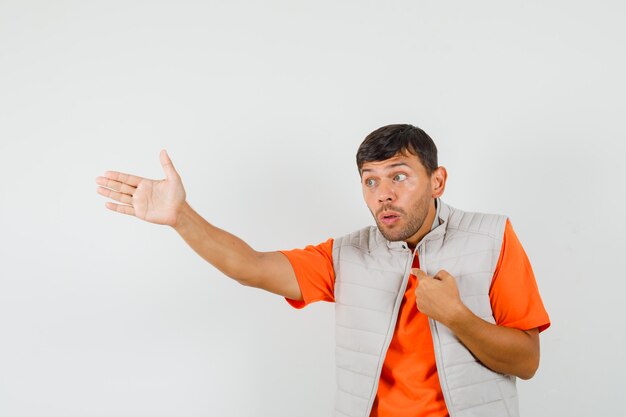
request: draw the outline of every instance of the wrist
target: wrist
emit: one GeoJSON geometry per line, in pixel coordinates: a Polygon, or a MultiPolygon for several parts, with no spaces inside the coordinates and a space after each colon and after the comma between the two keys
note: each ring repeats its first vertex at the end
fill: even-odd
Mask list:
{"type": "Polygon", "coordinates": [[[176,217],[174,221],[170,226],[178,232],[182,230],[189,224],[193,210],[187,202],[186,200],[181,206],[177,212],[176,217]]]}
{"type": "Polygon", "coordinates": [[[474,315],[470,309],[465,306],[460,300],[450,309],[450,313],[444,325],[452,330],[456,329],[456,328],[465,326],[468,320],[470,320],[474,315]]]}

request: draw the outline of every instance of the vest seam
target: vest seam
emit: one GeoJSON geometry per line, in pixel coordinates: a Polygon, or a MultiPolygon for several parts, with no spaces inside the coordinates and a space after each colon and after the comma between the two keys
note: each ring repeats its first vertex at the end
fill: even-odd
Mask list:
{"type": "Polygon", "coordinates": [[[481,227],[483,223],[485,217],[484,216],[480,216],[479,223],[477,227],[477,229],[481,229],[481,227]]]}
{"type": "Polygon", "coordinates": [[[449,369],[454,368],[460,366],[466,365],[474,363],[477,363],[484,367],[484,365],[478,361],[476,360],[471,360],[471,361],[456,363],[449,365],[448,366],[449,369]]]}
{"type": "MultiPolygon", "coordinates": [[[[343,259],[339,262],[342,263],[347,263],[361,266],[366,267],[368,271],[377,271],[387,273],[391,272],[395,272],[399,274],[404,271],[391,271],[387,269],[378,268],[365,265],[365,264],[360,262],[348,260],[347,259],[343,259]]],[[[401,251],[398,252],[401,253],[401,251]]]]}
{"type": "Polygon", "coordinates": [[[505,400],[500,384],[496,383],[496,385],[500,394],[500,396],[504,404],[506,411],[508,417],[511,417],[510,411],[508,406],[505,400]]]}
{"type": "Polygon", "coordinates": [[[486,293],[481,293],[477,294],[463,294],[465,295],[461,296],[461,299],[467,298],[480,297],[488,296],[490,294],[486,293]]]}
{"type": "Polygon", "coordinates": [[[446,258],[441,257],[443,258],[436,259],[440,262],[452,260],[465,257],[466,255],[469,256],[474,256],[478,254],[486,253],[490,253],[494,251],[493,249],[487,249],[483,250],[480,250],[475,252],[467,253],[467,254],[451,256],[446,258]]]}
{"type": "Polygon", "coordinates": [[[467,233],[476,234],[489,237],[495,240],[499,239],[498,238],[498,235],[494,233],[476,230],[471,230],[466,227],[462,227],[457,225],[451,225],[449,224],[446,232],[449,233],[449,231],[458,231],[467,233]]]}
{"type": "Polygon", "coordinates": [[[502,378],[496,377],[491,377],[493,378],[482,380],[484,381],[475,382],[468,384],[456,387],[451,389],[451,391],[455,391],[476,385],[477,385],[490,382],[498,381],[502,378]]]}
{"type": "Polygon", "coordinates": [[[373,353],[365,352],[357,350],[337,344],[336,347],[336,348],[340,348],[344,350],[350,351],[356,353],[371,356],[378,357],[379,355],[379,353],[373,353]]]}
{"type": "MultiPolygon", "coordinates": [[[[383,246],[383,243],[378,241],[374,235],[374,244],[376,245],[372,246],[366,245],[372,249],[366,250],[363,245],[353,243],[351,240],[353,234],[349,235],[347,243],[342,240],[340,247],[351,247],[360,249],[365,250],[369,253],[371,253],[371,251],[383,246]]],[[[358,234],[359,237],[362,233],[360,231],[354,233],[355,237],[358,234]]],[[[372,226],[366,228],[368,229],[368,235],[371,231],[370,229],[372,226]]],[[[368,241],[369,244],[372,240],[370,237],[368,241]]]]}
{"type": "MultiPolygon", "coordinates": [[[[384,244],[386,240],[381,234],[381,238],[385,240],[382,242],[378,240],[378,236],[373,237],[375,243],[376,244],[372,246],[368,245],[363,246],[359,244],[352,243],[350,240],[353,235],[347,235],[348,242],[344,242],[343,239],[338,248],[349,247],[356,248],[370,254],[374,251],[381,247],[386,247],[389,251],[394,252],[401,252],[404,250],[400,247],[390,247],[384,244]]],[[[367,228],[369,233],[374,226],[370,226],[367,228]]],[[[378,235],[379,231],[377,229],[372,232],[378,235]]]]}
{"type": "MultiPolygon", "coordinates": [[[[352,285],[357,286],[368,289],[372,289],[372,287],[357,283],[353,282],[347,282],[343,280],[341,280],[335,282],[335,289],[337,285],[337,283],[345,285],[352,285]]],[[[390,294],[394,294],[394,295],[398,292],[382,289],[376,288],[377,291],[382,291],[390,294]]]]}
{"type": "Polygon", "coordinates": [[[440,343],[440,344],[443,348],[444,346],[446,347],[451,345],[458,344],[462,345],[465,347],[454,334],[451,335],[453,335],[455,339],[446,343],[440,343]]]}
{"type": "Polygon", "coordinates": [[[360,331],[377,335],[382,336],[386,336],[387,333],[379,333],[372,331],[371,330],[359,329],[352,327],[347,326],[340,324],[337,321],[336,326],[339,327],[344,328],[349,330],[353,330],[360,331]]]}
{"type": "MultiPolygon", "coordinates": [[[[479,271],[476,271],[464,273],[460,275],[461,277],[470,276],[481,274],[491,274],[493,273],[489,270],[483,270],[479,271]]],[[[447,259],[449,260],[453,259],[452,257],[451,259],[447,259]]],[[[446,261],[448,260],[443,260],[446,261]]]]}
{"type": "Polygon", "coordinates": [[[443,343],[441,343],[441,346],[448,346],[454,344],[458,344],[462,345],[466,348],[460,340],[455,336],[455,340],[449,342],[443,343]]]}
{"type": "Polygon", "coordinates": [[[338,386],[338,390],[344,393],[358,398],[367,401],[369,401],[369,396],[366,398],[348,391],[344,389],[340,386],[338,386]]]}
{"type": "Polygon", "coordinates": [[[382,313],[389,314],[389,311],[379,310],[371,308],[366,307],[362,307],[349,304],[336,302],[337,305],[341,305],[347,307],[361,309],[382,313]]]}
{"type": "MultiPolygon", "coordinates": [[[[480,406],[491,404],[499,402],[506,402],[504,401],[513,398],[517,396],[513,396],[511,397],[503,398],[499,398],[499,399],[486,402],[479,404],[478,406],[480,406]]],[[[476,406],[478,405],[473,405],[462,408],[457,408],[457,411],[463,411],[471,408],[478,407],[476,406]]],[[[510,416],[510,414],[508,411],[508,406],[507,408],[505,404],[505,408],[507,411],[507,415],[510,416]]]]}
{"type": "MultiPolygon", "coordinates": [[[[365,373],[353,370],[345,367],[346,366],[337,365],[338,368],[348,372],[363,376],[373,379],[376,377],[365,373]]],[[[369,397],[368,398],[369,400],[369,397]]]]}

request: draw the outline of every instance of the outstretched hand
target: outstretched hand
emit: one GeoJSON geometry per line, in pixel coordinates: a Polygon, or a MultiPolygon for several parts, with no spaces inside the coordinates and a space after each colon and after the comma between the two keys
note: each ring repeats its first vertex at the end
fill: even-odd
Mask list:
{"type": "Polygon", "coordinates": [[[186,193],[182,181],[166,151],[162,150],[160,154],[160,162],[165,174],[165,180],[154,180],[128,174],[108,170],[103,176],[96,177],[97,192],[122,204],[108,202],[104,205],[109,209],[121,213],[134,216],[151,223],[175,226],[178,215],[186,200],[186,193]]]}

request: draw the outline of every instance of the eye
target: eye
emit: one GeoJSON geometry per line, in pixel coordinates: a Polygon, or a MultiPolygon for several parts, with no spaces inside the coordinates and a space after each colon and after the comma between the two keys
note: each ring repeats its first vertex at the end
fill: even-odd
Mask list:
{"type": "Polygon", "coordinates": [[[396,174],[393,179],[396,181],[401,182],[407,179],[407,175],[402,173],[398,174],[396,174]]]}
{"type": "Polygon", "coordinates": [[[367,178],[364,182],[365,185],[370,188],[374,186],[376,183],[376,181],[375,180],[371,178],[367,178]]]}

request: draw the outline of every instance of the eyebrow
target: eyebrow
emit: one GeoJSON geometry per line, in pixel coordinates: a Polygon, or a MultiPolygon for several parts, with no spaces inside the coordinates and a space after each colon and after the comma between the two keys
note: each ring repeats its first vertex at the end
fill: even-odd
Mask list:
{"type": "MultiPolygon", "coordinates": [[[[393,164],[385,168],[385,170],[389,170],[393,168],[396,168],[402,166],[410,168],[408,164],[401,162],[393,164]]],[[[374,170],[370,169],[362,169],[361,171],[361,175],[362,174],[366,172],[371,172],[374,170]]]]}

